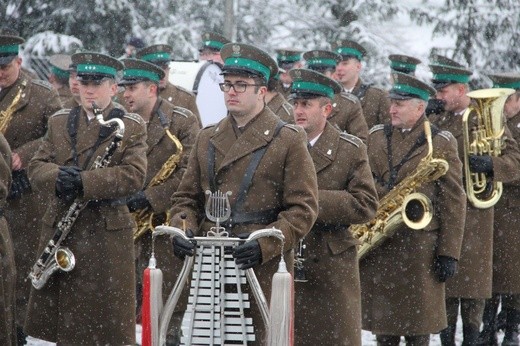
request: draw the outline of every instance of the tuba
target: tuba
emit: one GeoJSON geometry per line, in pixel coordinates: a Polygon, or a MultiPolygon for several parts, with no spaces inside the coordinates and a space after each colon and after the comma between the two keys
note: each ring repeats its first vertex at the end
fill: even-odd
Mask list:
{"type": "MultiPolygon", "coordinates": [[[[163,164],[161,168],[152,179],[148,185],[150,187],[162,184],[175,170],[182,156],[183,151],[183,147],[178,138],[171,133],[167,127],[164,128],[167,135],[177,148],[176,152],[168,158],[168,160],[163,164]]],[[[154,230],[153,220],[154,214],[151,208],[145,208],[134,213],[137,226],[136,230],[134,232],[134,241],[150,230],[154,230]]],[[[165,224],[168,224],[169,214],[167,211],[165,224]]]]}
{"type": "Polygon", "coordinates": [[[6,110],[2,111],[0,111],[0,133],[4,134],[10,122],[15,111],[16,107],[20,101],[23,90],[20,88],[18,92],[9,106],[6,110]]]}
{"type": "Polygon", "coordinates": [[[436,180],[447,172],[449,165],[444,159],[436,159],[432,158],[433,148],[430,124],[427,120],[424,124],[426,137],[428,148],[428,153],[420,162],[415,171],[404,179],[380,200],[380,206],[377,211],[374,219],[365,224],[353,225],[349,228],[355,238],[356,238],[362,243],[358,248],[358,259],[362,258],[375,248],[383,243],[386,239],[391,237],[403,223],[410,228],[416,230],[422,229],[428,225],[433,218],[432,205],[428,197],[423,194],[415,191],[423,184],[436,180]]]}
{"type": "MultiPolygon", "coordinates": [[[[87,207],[89,200],[83,200],[77,197],[57,224],[55,231],[52,237],[48,242],[43,251],[29,273],[29,278],[35,290],[44,287],[49,278],[57,271],[70,272],[75,266],[75,258],[71,250],[61,245],[72,229],[75,222],[80,215],[81,211],[87,207]]],[[[90,168],[90,170],[104,168],[108,166],[115,151],[119,147],[124,136],[125,128],[124,122],[120,118],[115,118],[105,121],[101,110],[93,102],[92,104],[94,113],[98,122],[103,126],[110,126],[114,125],[117,127],[114,138],[105,149],[104,153],[97,157],[90,168]]]]}
{"type": "Polygon", "coordinates": [[[473,206],[477,208],[483,209],[491,207],[497,203],[502,194],[502,182],[493,182],[483,173],[474,173],[470,171],[469,164],[469,155],[481,155],[500,156],[504,144],[503,139],[505,119],[503,113],[503,108],[509,94],[514,93],[514,89],[495,88],[493,89],[483,89],[470,92],[467,95],[476,102],[476,106],[470,105],[463,115],[464,172],[466,189],[468,199],[473,206]],[[473,111],[476,116],[476,123],[471,129],[471,133],[472,137],[470,142],[470,138],[469,117],[473,111]]]}

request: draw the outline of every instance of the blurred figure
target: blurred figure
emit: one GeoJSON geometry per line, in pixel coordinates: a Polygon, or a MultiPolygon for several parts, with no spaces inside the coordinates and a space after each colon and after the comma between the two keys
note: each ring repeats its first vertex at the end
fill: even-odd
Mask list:
{"type": "Polygon", "coordinates": [[[202,41],[201,46],[199,49],[199,60],[204,61],[212,61],[219,64],[220,67],[222,67],[224,63],[220,54],[220,50],[225,44],[231,41],[224,36],[214,32],[206,32],[202,34],[202,41]]]}
{"type": "Polygon", "coordinates": [[[130,37],[125,47],[125,52],[123,56],[120,58],[135,58],[136,56],[137,51],[145,47],[146,45],[143,39],[133,36],[135,37],[130,37]]]}
{"type": "Polygon", "coordinates": [[[301,68],[303,66],[302,55],[302,51],[294,49],[276,49],[276,58],[279,68],[285,72],[280,73],[279,78],[278,91],[287,99],[290,92],[292,83],[292,79],[289,73],[291,69],[301,68]]]}
{"type": "Polygon", "coordinates": [[[57,54],[50,57],[49,61],[51,68],[48,79],[49,81],[57,92],[63,105],[67,104],[73,96],[69,87],[69,83],[70,75],[69,69],[72,62],[70,55],[62,54],[57,54]]]}

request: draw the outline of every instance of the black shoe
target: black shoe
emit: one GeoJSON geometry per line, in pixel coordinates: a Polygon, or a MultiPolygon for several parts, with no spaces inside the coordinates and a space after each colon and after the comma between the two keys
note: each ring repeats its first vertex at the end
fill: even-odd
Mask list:
{"type": "Polygon", "coordinates": [[[480,333],[478,338],[476,342],[476,345],[481,346],[498,346],[497,332],[491,328],[484,328],[480,333]]]}
{"type": "Polygon", "coordinates": [[[455,337],[456,325],[447,325],[449,326],[440,332],[440,337],[442,346],[455,346],[455,337]]]}

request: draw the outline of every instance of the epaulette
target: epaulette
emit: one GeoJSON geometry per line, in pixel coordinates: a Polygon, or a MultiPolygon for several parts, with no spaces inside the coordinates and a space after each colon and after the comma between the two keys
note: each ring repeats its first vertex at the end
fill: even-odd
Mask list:
{"type": "Polygon", "coordinates": [[[208,129],[212,127],[216,127],[215,126],[219,124],[217,123],[211,123],[213,124],[208,124],[201,129],[205,130],[203,129],[208,129]]]}
{"type": "Polygon", "coordinates": [[[450,131],[448,131],[442,130],[444,131],[440,131],[438,134],[443,137],[447,140],[449,141],[453,139],[454,139],[454,137],[450,131]]]}
{"type": "Polygon", "coordinates": [[[178,85],[174,85],[175,87],[181,91],[193,96],[195,96],[195,94],[191,91],[185,88],[178,85]]]}
{"type": "Polygon", "coordinates": [[[373,134],[372,133],[377,131],[385,129],[384,128],[384,124],[378,124],[374,126],[369,130],[369,134],[373,134]]]}
{"type": "Polygon", "coordinates": [[[388,91],[383,88],[378,86],[372,85],[370,85],[369,89],[374,89],[378,91],[384,93],[388,93],[386,92],[388,91]]]}
{"type": "Polygon", "coordinates": [[[32,79],[34,80],[31,80],[32,83],[45,88],[48,90],[52,90],[53,87],[52,86],[49,82],[42,80],[32,79]]]}
{"type": "Polygon", "coordinates": [[[143,119],[139,114],[133,113],[126,113],[124,116],[124,118],[128,118],[128,119],[132,120],[141,125],[144,125],[145,123],[143,119]]]}
{"type": "Polygon", "coordinates": [[[51,115],[51,117],[53,117],[63,115],[68,115],[70,113],[71,109],[69,108],[65,108],[61,109],[51,115]]]}
{"type": "Polygon", "coordinates": [[[340,138],[350,143],[359,148],[360,144],[362,143],[361,139],[353,135],[346,132],[341,132],[340,134],[340,138]]]}
{"type": "Polygon", "coordinates": [[[296,132],[299,132],[301,128],[301,127],[298,126],[293,124],[286,123],[285,125],[284,123],[284,127],[290,128],[291,129],[296,132]]]}
{"type": "Polygon", "coordinates": [[[293,108],[291,104],[287,102],[285,102],[282,104],[282,108],[285,110],[288,115],[291,115],[293,111],[293,108]]]}
{"type": "Polygon", "coordinates": [[[114,107],[126,111],[125,107],[121,104],[116,101],[112,101],[114,107]]]}
{"type": "Polygon", "coordinates": [[[339,96],[345,99],[354,103],[358,103],[360,102],[358,98],[354,95],[348,92],[342,91],[339,96]]]}
{"type": "Polygon", "coordinates": [[[178,106],[174,106],[173,112],[179,114],[184,117],[187,118],[191,116],[193,116],[193,111],[192,113],[189,109],[182,107],[178,106]]]}

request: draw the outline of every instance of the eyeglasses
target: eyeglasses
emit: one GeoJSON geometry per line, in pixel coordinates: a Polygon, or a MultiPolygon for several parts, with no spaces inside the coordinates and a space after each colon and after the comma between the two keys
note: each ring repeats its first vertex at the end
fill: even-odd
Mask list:
{"type": "Polygon", "coordinates": [[[227,82],[223,82],[225,83],[219,83],[219,84],[221,91],[225,92],[229,92],[231,88],[237,93],[244,93],[246,90],[248,86],[261,86],[261,84],[249,84],[241,82],[238,82],[234,84],[227,82]]]}

